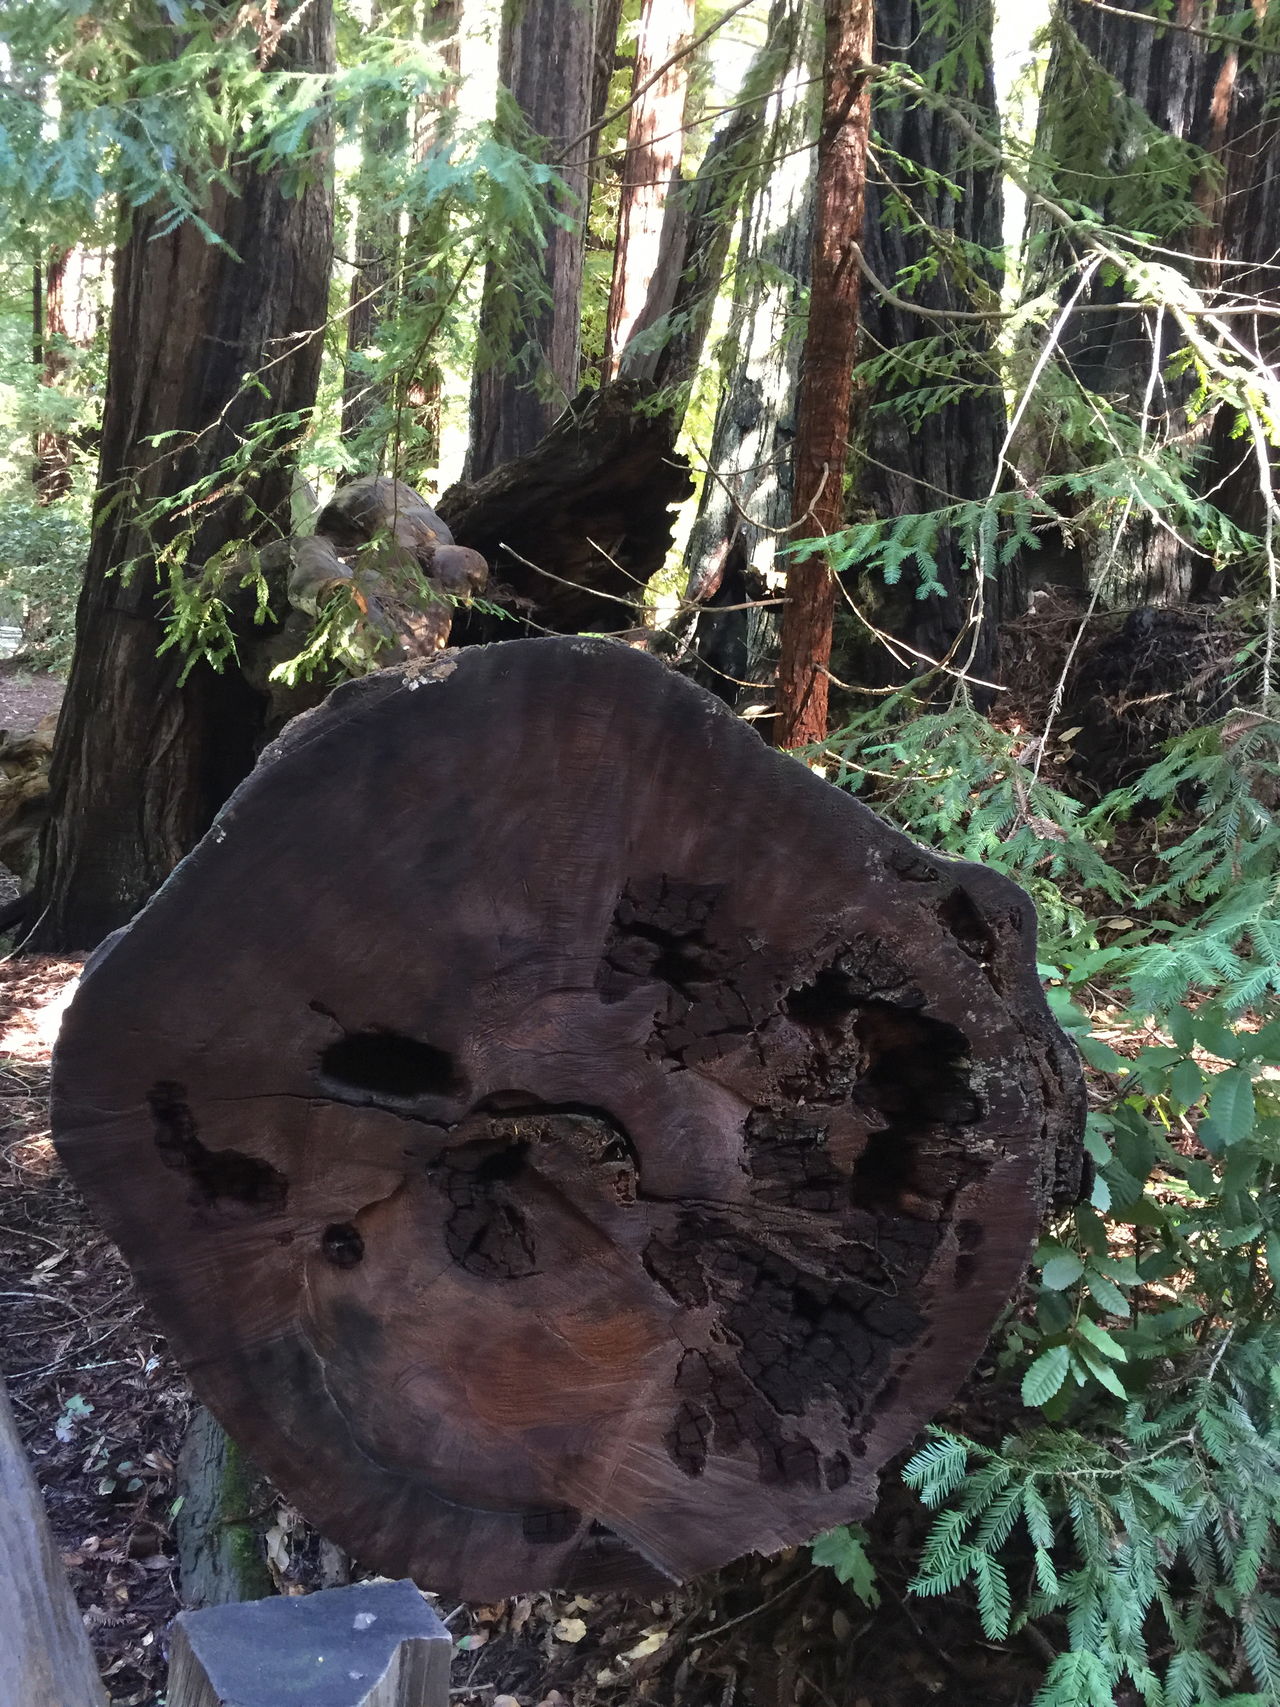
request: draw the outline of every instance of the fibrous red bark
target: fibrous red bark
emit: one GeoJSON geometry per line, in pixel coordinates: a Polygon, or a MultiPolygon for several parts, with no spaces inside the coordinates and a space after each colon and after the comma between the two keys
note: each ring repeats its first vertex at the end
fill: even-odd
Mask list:
{"type": "MultiPolygon", "coordinates": [[[[561,205],[570,223],[548,223],[544,242],[528,264],[540,273],[546,295],[542,304],[522,303],[513,347],[474,373],[471,400],[471,432],[467,460],[467,478],[478,479],[533,448],[579,389],[579,351],[587,178],[585,144],[577,141],[590,123],[595,47],[593,6],[574,0],[505,0],[499,50],[499,75],[535,136],[542,139],[569,196],[561,205]]],[[[512,288],[503,266],[492,264],[487,271],[480,320],[481,343],[493,342],[502,317],[498,303],[512,288]]]]}
{"type": "Polygon", "coordinates": [[[633,87],[644,92],[631,110],[621,183],[617,241],[607,321],[607,374],[616,375],[621,354],[644,311],[659,258],[667,196],[678,176],[683,149],[683,121],[689,57],[675,57],[683,41],[693,34],[694,0],[644,0],[640,14],[633,87]],[[653,82],[654,74],[665,64],[667,70],[653,82]]]}
{"type": "MultiPolygon", "coordinates": [[[[33,282],[34,355],[42,386],[55,389],[66,373],[69,363],[66,351],[67,327],[64,299],[67,270],[72,250],[58,249],[49,253],[43,275],[38,264],[33,282]]],[[[71,450],[68,434],[44,425],[37,432],[32,477],[37,499],[42,504],[52,503],[65,496],[71,489],[71,450]]]]}
{"type": "MultiPolygon", "coordinates": [[[[798,537],[819,539],[843,527],[844,483],[858,326],[860,275],[856,257],[863,226],[867,149],[870,129],[871,87],[866,72],[873,56],[874,0],[826,0],[823,112],[819,138],[810,309],[803,360],[795,446],[794,513],[798,537]]],[[[782,623],[775,738],[779,747],[799,747],[824,740],[827,732],[828,687],[835,591],[826,556],[821,551],[789,565],[782,623]]]]}
{"type": "Polygon", "coordinates": [[[716,701],[653,659],[608,642],[558,639],[470,649],[350,684],[287,730],[193,856],[90,968],[65,1020],[55,1064],[54,1127],[60,1155],[120,1245],[201,1396],[249,1454],[323,1531],[369,1566],[482,1598],[554,1584],[655,1586],[859,1516],[874,1502],[878,1470],[955,1391],[1022,1273],[1058,1163],[1071,1170],[1081,1117],[1080,1074],[1035,981],[1032,905],[1006,878],[926,854],[855,801],[765,745],[716,701]]]}
{"type": "MultiPolygon", "coordinates": [[[[91,948],[128,919],[207,829],[217,809],[251,768],[261,743],[267,705],[233,666],[218,673],[203,660],[188,672],[179,651],[163,651],[171,608],[165,580],[175,552],[191,576],[236,541],[257,542],[288,532],[295,433],[258,436],[252,468],[238,467],[248,435],[271,417],[298,420],[314,405],[321,358],[332,253],[332,195],[323,175],[298,187],[281,167],[261,172],[241,160],[234,164],[235,188],[212,186],[201,217],[221,241],[215,245],[191,219],[176,225],[163,205],[135,210],[131,232],[116,258],[102,447],[91,545],[77,612],[76,648],[54,749],[50,809],[33,903],[35,947],[91,948]],[[192,489],[205,495],[189,504],[173,500],[192,489]]],[[[327,0],[298,9],[295,26],[280,38],[273,64],[282,70],[322,72],[333,65],[332,10],[327,0]]]]}

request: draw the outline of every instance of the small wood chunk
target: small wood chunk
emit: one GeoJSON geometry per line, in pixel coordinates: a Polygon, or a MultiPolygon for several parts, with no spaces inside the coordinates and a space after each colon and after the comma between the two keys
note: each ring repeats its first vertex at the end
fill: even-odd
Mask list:
{"type": "Polygon", "coordinates": [[[170,1707],[405,1707],[447,1707],[452,1642],[444,1625],[411,1582],[381,1582],[327,1590],[307,1596],[282,1596],[180,1614],[171,1629],[171,1656],[167,1699],[170,1707]]]}
{"type": "Polygon", "coordinates": [[[88,1639],[51,1533],[41,1496],[17,1433],[9,1401],[0,1382],[0,1707],[105,1707],[106,1700],[88,1639]]]}

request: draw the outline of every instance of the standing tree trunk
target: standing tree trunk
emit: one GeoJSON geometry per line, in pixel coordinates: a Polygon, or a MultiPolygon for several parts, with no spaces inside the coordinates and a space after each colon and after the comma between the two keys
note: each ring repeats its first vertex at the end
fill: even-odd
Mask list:
{"type": "Polygon", "coordinates": [[[765,162],[743,211],[738,239],[731,322],[722,350],[725,368],[698,510],[686,554],[689,600],[705,602],[692,636],[693,673],[702,684],[732,704],[739,699],[744,681],[762,685],[774,672],[777,647],[777,607],[740,608],[749,601],[780,592],[784,575],[774,564],[793,512],[792,450],[805,303],[809,289],[813,242],[814,149],[819,115],[810,80],[821,52],[806,0],[792,0],[770,36],[790,24],[795,40],[793,59],[776,95],[771,98],[765,162]]]}
{"type": "MultiPolygon", "coordinates": [[[[68,330],[64,296],[72,250],[61,249],[49,252],[43,270],[37,262],[33,278],[33,354],[43,387],[53,391],[64,377],[69,365],[66,347],[68,330]]],[[[38,503],[46,505],[66,496],[72,486],[70,437],[55,426],[43,425],[37,431],[32,479],[38,503]]]]}
{"type": "Polygon", "coordinates": [[[480,320],[481,363],[473,381],[466,479],[475,480],[533,448],[577,391],[587,175],[587,142],[578,140],[590,125],[595,49],[595,11],[591,0],[505,0],[499,54],[499,77],[552,161],[569,152],[557,169],[570,194],[570,227],[549,222],[544,249],[528,258],[546,290],[543,303],[522,306],[516,281],[494,264],[487,270],[480,320]]]}
{"type": "MultiPolygon", "coordinates": [[[[310,409],[316,393],[332,251],[332,195],[324,181],[288,194],[282,172],[237,171],[239,194],[216,190],[203,215],[227,246],[208,244],[189,220],[162,236],[166,209],[140,210],[116,263],[107,394],[94,531],[77,618],[76,649],[53,756],[50,816],[43,838],[33,909],[40,922],[32,938],[41,948],[90,948],[129,918],[205,831],[217,809],[254,763],[267,705],[232,665],[217,673],[202,660],[183,678],[184,661],[173,649],[162,654],[168,605],[161,578],[196,571],[234,542],[288,533],[293,447],[284,433],[264,441],[251,467],[220,482],[193,517],[184,507],[155,508],[216,472],[251,428],[276,414],[310,409]]],[[[321,71],[332,64],[332,16],[328,0],[313,0],[278,50],[277,63],[321,71]]]]}
{"type": "MultiPolygon", "coordinates": [[[[356,187],[358,207],[347,325],[347,353],[342,401],[341,434],[344,440],[353,439],[369,426],[385,401],[385,388],[370,373],[360,354],[376,341],[378,327],[390,312],[396,294],[400,238],[400,214],[387,192],[383,163],[402,152],[407,136],[407,116],[398,99],[389,112],[370,115],[363,126],[361,168],[356,187]]],[[[386,23],[388,9],[383,0],[373,0],[370,24],[375,33],[386,23]]]]}
{"type": "MultiPolygon", "coordinates": [[[[1176,26],[1161,29],[1154,0],[1132,0],[1122,17],[1099,12],[1083,0],[1067,0],[1056,19],[1038,141],[1061,161],[1061,192],[1119,223],[1154,235],[1166,265],[1172,249],[1185,253],[1183,267],[1201,287],[1272,300],[1280,280],[1280,194],[1274,169],[1280,65],[1274,53],[1247,54],[1176,26]],[[1099,88],[1101,73],[1134,105],[1127,114],[1112,95],[1108,108],[1126,124],[1080,126],[1079,115],[1099,88]],[[1155,155],[1147,147],[1159,134],[1191,147],[1181,161],[1166,140],[1155,155]],[[1145,117],[1152,127],[1148,138],[1134,133],[1145,117]],[[1202,151],[1208,168],[1199,170],[1193,149],[1202,151]]],[[[1139,510],[1116,540],[1065,549],[1061,578],[1097,592],[1104,608],[1173,604],[1223,589],[1210,556],[1186,548],[1178,532],[1139,510]]],[[[1186,415],[1194,380],[1169,370],[1178,342],[1168,314],[1160,330],[1160,384],[1154,396],[1163,439],[1179,442],[1196,460],[1192,482],[1228,519],[1253,532],[1263,526],[1257,469],[1250,443],[1237,437],[1233,410],[1196,422],[1186,415]]],[[[1081,298],[1061,341],[1064,356],[1079,383],[1136,420],[1153,367],[1151,311],[1128,306],[1124,283],[1099,276],[1081,298]]],[[[1273,319],[1239,316],[1232,328],[1269,365],[1280,352],[1273,319]]],[[[1247,8],[1220,22],[1239,36],[1256,26],[1247,8]]],[[[1049,237],[1042,249],[1047,267],[1063,259],[1062,243],[1049,237]]],[[[1192,8],[1197,29],[1213,31],[1212,8],[1192,8]]],[[[1041,237],[1043,223],[1031,209],[1029,229],[1041,237]]],[[[1043,288],[1039,271],[1029,279],[1029,289],[1043,288]]]]}
{"type": "Polygon", "coordinates": [[[621,355],[644,310],[660,253],[665,209],[670,188],[678,179],[684,139],[683,122],[689,63],[688,55],[669,63],[693,30],[694,0],[643,0],[635,61],[633,89],[644,92],[631,110],[622,176],[617,239],[608,315],[606,370],[608,378],[617,374],[621,355]],[[663,65],[668,67],[655,81],[650,81],[663,65]]]}
{"type": "MultiPolygon", "coordinates": [[[[866,73],[872,61],[874,0],[826,0],[822,123],[819,137],[810,313],[804,349],[795,446],[794,518],[799,536],[819,540],[842,527],[844,474],[848,453],[853,369],[858,327],[860,273],[856,261],[864,220],[866,164],[871,112],[871,85],[866,73]]],[[[832,644],[835,586],[822,548],[789,565],[782,627],[775,740],[784,749],[821,741],[827,735],[828,667],[832,644]]]]}
{"type": "MultiPolygon", "coordinates": [[[[890,90],[875,100],[876,134],[883,146],[868,182],[863,252],[871,271],[888,287],[907,269],[919,269],[918,279],[896,303],[864,280],[859,353],[867,360],[927,338],[940,338],[961,394],[917,419],[893,399],[942,383],[929,375],[929,362],[905,361],[894,379],[881,380],[860,400],[864,411],[856,489],[858,512],[881,518],[931,510],[950,502],[984,499],[992,489],[1005,423],[1002,377],[994,356],[995,321],[951,322],[929,318],[929,313],[999,307],[998,253],[1003,239],[1000,173],[975,156],[944,112],[890,90]],[[915,174],[897,163],[895,156],[920,169],[915,174]],[[958,199],[946,185],[960,185],[958,199]]],[[[954,532],[944,531],[935,544],[935,573],[944,593],[918,598],[918,579],[909,569],[892,588],[879,577],[861,590],[881,629],[934,659],[943,659],[972,616],[980,628],[959,650],[978,677],[990,678],[996,651],[996,585],[993,581],[974,602],[976,567],[954,532]]],[[[957,93],[971,116],[995,120],[995,91],[991,60],[992,0],[956,0],[946,28],[926,28],[930,8],[920,0],[876,0],[877,60],[906,62],[928,85],[936,82],[941,62],[966,37],[977,68],[957,93]]],[[[874,641],[871,653],[858,657],[858,678],[876,684],[902,679],[904,669],[874,641]]],[[[906,675],[925,667],[913,659],[906,675]]]]}
{"type": "MultiPolygon", "coordinates": [[[[410,225],[406,237],[402,311],[420,318],[421,357],[405,377],[403,401],[412,412],[414,430],[409,454],[397,446],[397,471],[411,482],[437,477],[441,451],[443,375],[438,352],[438,321],[455,283],[446,253],[452,216],[447,209],[433,211],[410,225]]],[[[455,112],[461,56],[461,0],[428,0],[425,35],[428,41],[437,45],[442,69],[449,78],[429,105],[419,112],[415,134],[415,154],[425,160],[446,138],[455,112]]]]}

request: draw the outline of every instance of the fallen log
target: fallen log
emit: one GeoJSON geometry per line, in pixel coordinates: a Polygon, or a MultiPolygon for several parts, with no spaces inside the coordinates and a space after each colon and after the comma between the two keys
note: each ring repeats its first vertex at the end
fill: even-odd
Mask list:
{"type": "Polygon", "coordinates": [[[203,841],[137,919],[92,961],[65,1019],[54,1062],[53,1119],[58,1152],[121,1248],[204,1402],[292,1502],[367,1566],[480,1599],[550,1584],[653,1587],[858,1517],[875,1503],[877,1472],[954,1394],[1020,1279],[1048,1197],[1078,1180],[1082,1093],[1077,1060],[1048,1013],[1034,971],[1034,910],[1008,879],[924,852],[652,658],[608,642],[559,639],[463,650],[352,682],[286,729],[203,841]]]}
{"type": "MultiPolygon", "coordinates": [[[[478,482],[454,484],[439,499],[439,510],[459,543],[480,553],[492,566],[514,611],[531,616],[533,627],[563,633],[619,631],[638,620],[647,581],[663,565],[672,540],[673,511],[693,490],[686,461],[673,450],[677,427],[671,408],[657,406],[653,384],[620,380],[598,391],[583,391],[530,454],[503,465],[478,482]]],[[[455,628],[455,640],[506,639],[517,631],[511,621],[469,617],[455,628]]]]}

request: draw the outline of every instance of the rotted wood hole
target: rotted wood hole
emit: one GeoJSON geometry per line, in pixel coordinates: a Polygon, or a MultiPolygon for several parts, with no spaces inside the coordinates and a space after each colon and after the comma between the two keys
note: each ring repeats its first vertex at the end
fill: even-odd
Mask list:
{"type": "Polygon", "coordinates": [[[479,1598],[553,1585],[651,1588],[855,1518],[874,1503],[877,1471],[954,1394],[1020,1277],[1046,1201],[1077,1167],[1082,1092],[1075,1057],[1048,1014],[1035,975],[1032,905],[1007,879],[924,852],[657,661],[612,643],[560,638],[478,647],[354,682],[287,728],[199,847],[131,926],[95,957],[66,1018],[55,1061],[55,1131],[60,1155],[119,1244],[204,1401],[249,1454],[328,1536],[380,1571],[479,1598]]]}

